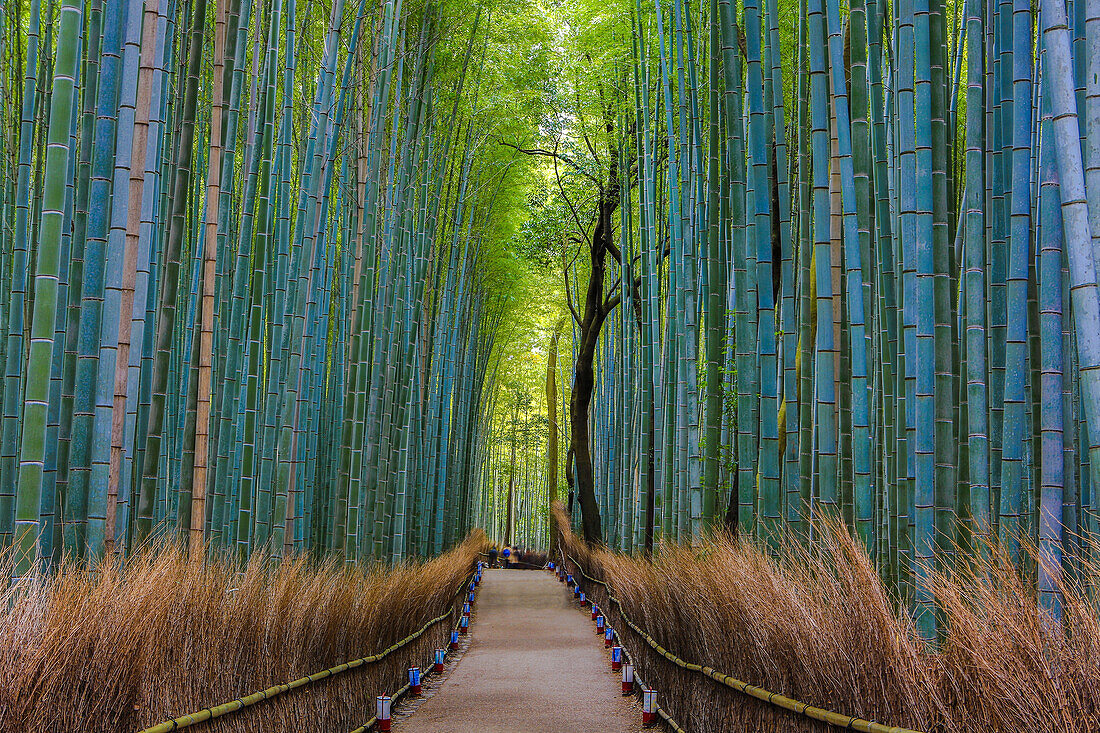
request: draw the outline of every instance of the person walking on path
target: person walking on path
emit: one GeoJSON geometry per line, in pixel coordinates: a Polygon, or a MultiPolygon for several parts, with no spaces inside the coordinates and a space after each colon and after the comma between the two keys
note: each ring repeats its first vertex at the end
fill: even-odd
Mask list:
{"type": "Polygon", "coordinates": [[[488,554],[489,558],[489,568],[495,568],[497,563],[498,553],[497,547],[494,545],[490,547],[488,554]]]}

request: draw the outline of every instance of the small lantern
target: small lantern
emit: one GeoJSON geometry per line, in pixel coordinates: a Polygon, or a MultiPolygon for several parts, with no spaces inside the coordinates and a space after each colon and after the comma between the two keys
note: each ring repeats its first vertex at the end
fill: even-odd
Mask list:
{"type": "Polygon", "coordinates": [[[381,695],[376,698],[376,715],[379,731],[391,731],[391,698],[387,695],[381,695]]]}
{"type": "Polygon", "coordinates": [[[444,669],[445,657],[446,653],[444,649],[440,648],[435,650],[434,657],[434,672],[437,674],[443,673],[444,669]]]}
{"type": "Polygon", "coordinates": [[[576,598],[582,596],[579,586],[574,585],[573,588],[574,597],[576,598]]]}
{"type": "Polygon", "coordinates": [[[463,608],[463,616],[468,617],[471,613],[470,602],[465,602],[463,608]]]}
{"type": "Polygon", "coordinates": [[[633,693],[634,675],[634,670],[632,665],[628,664],[624,664],[622,667],[622,695],[629,695],[633,693]]]}
{"type": "Polygon", "coordinates": [[[622,667],[622,647],[617,645],[612,647],[611,667],[612,671],[619,671],[622,667]]]}
{"type": "Polygon", "coordinates": [[[596,633],[602,635],[604,632],[605,621],[604,616],[600,615],[596,617],[596,633]]]}
{"type": "Polygon", "coordinates": [[[451,635],[450,648],[452,651],[458,649],[459,643],[458,638],[459,634],[458,630],[452,630],[451,635]]]}
{"type": "Polygon", "coordinates": [[[473,603],[475,600],[475,595],[474,591],[471,590],[468,595],[467,599],[469,603],[473,603]]]}
{"type": "Polygon", "coordinates": [[[643,726],[648,727],[655,725],[658,716],[657,711],[656,690],[647,689],[642,691],[643,703],[643,726]]]}
{"type": "Polygon", "coordinates": [[[605,648],[609,648],[612,646],[614,638],[614,632],[611,626],[605,624],[605,632],[604,636],[605,640],[605,648]]]}
{"type": "Polygon", "coordinates": [[[419,696],[422,694],[421,675],[419,667],[411,667],[408,671],[409,683],[413,696],[419,696]]]}
{"type": "Polygon", "coordinates": [[[459,633],[463,635],[468,635],[469,616],[463,616],[460,621],[459,633]]]}
{"type": "Polygon", "coordinates": [[[581,602],[582,606],[586,606],[587,604],[586,595],[582,590],[579,594],[580,604],[581,602]]]}
{"type": "Polygon", "coordinates": [[[593,601],[591,609],[591,620],[596,621],[599,615],[599,609],[597,605],[593,601]]]}

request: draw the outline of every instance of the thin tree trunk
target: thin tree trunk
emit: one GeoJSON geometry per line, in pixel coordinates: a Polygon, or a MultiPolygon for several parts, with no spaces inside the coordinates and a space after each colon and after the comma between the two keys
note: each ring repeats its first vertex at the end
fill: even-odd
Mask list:
{"type": "Polygon", "coordinates": [[[194,442],[194,460],[191,495],[191,521],[189,531],[190,552],[195,556],[202,547],[206,520],[206,491],[209,459],[209,438],[213,352],[214,308],[216,277],[218,207],[221,185],[222,142],[221,138],[224,101],[223,74],[225,63],[226,2],[220,2],[215,20],[213,78],[208,169],[207,175],[205,237],[203,256],[203,276],[201,282],[201,324],[199,337],[197,403],[194,442]]]}
{"type": "Polygon", "coordinates": [[[560,335],[565,323],[564,316],[556,325],[550,343],[547,360],[545,395],[548,420],[547,464],[548,496],[551,502],[557,500],[557,472],[559,461],[559,451],[557,409],[558,396],[556,383],[558,350],[560,335]]]}
{"type": "Polygon", "coordinates": [[[202,42],[206,19],[206,0],[195,0],[189,48],[188,75],[182,113],[178,162],[172,194],[173,211],[169,226],[160,287],[152,392],[153,396],[147,415],[148,424],[134,540],[139,545],[152,531],[154,502],[159,462],[163,439],[163,430],[166,402],[165,397],[169,374],[169,355],[175,323],[180,255],[184,233],[188,191],[190,184],[198,79],[202,58],[202,42]]]}

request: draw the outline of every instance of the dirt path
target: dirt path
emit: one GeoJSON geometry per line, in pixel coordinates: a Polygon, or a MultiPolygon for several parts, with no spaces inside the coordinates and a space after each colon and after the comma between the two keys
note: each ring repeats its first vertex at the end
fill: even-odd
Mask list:
{"type": "Polygon", "coordinates": [[[549,573],[541,571],[487,570],[484,574],[471,627],[471,643],[454,668],[428,698],[414,705],[414,712],[402,721],[395,717],[393,730],[403,733],[558,733],[564,731],[583,733],[627,733],[641,730],[639,710],[634,698],[622,698],[618,674],[610,671],[607,654],[589,619],[572,601],[572,594],[549,573]]]}

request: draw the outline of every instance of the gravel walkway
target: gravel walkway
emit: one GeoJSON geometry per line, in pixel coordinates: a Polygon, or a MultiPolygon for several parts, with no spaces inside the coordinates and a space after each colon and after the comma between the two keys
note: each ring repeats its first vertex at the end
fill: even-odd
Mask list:
{"type": "Polygon", "coordinates": [[[521,570],[485,570],[471,626],[471,642],[454,667],[419,700],[395,713],[393,730],[404,733],[557,733],[566,731],[584,733],[627,733],[641,730],[641,712],[635,698],[622,698],[618,673],[610,672],[609,656],[589,617],[572,602],[572,594],[548,572],[521,570]]]}

